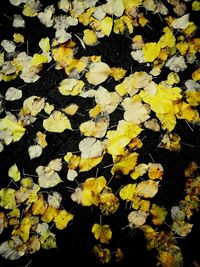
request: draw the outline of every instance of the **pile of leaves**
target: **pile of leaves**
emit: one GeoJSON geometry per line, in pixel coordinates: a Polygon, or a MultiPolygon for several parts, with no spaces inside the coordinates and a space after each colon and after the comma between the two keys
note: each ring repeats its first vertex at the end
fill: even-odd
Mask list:
{"type": "MultiPolygon", "coordinates": [[[[200,101],[200,67],[198,59],[200,48],[200,41],[197,22],[191,18],[192,14],[199,14],[200,6],[199,1],[190,1],[170,0],[166,1],[146,0],[108,0],[102,3],[96,0],[85,1],[77,0],[44,1],[34,0],[10,0],[9,7],[13,16],[2,14],[10,24],[11,31],[0,36],[0,80],[2,84],[0,99],[0,150],[3,156],[12,152],[11,159],[4,163],[4,173],[1,179],[0,202],[0,231],[2,238],[0,245],[0,253],[5,259],[15,260],[25,255],[35,253],[41,249],[57,248],[56,231],[70,227],[79,212],[85,210],[95,214],[94,219],[88,226],[94,244],[91,252],[100,263],[117,262],[123,261],[125,250],[113,242],[117,237],[118,233],[128,228],[131,232],[139,228],[144,234],[148,250],[154,250],[159,265],[166,267],[181,266],[184,261],[177,237],[184,238],[193,230],[193,224],[190,220],[199,207],[199,193],[200,179],[198,175],[198,163],[191,153],[191,163],[187,162],[187,167],[179,185],[180,194],[171,196],[174,202],[168,205],[166,200],[160,205],[156,198],[169,178],[169,170],[165,168],[165,159],[159,160],[159,155],[152,155],[148,145],[153,142],[158,154],[167,152],[168,157],[184,157],[184,146],[195,149],[194,145],[190,144],[191,136],[199,130],[200,119],[198,110],[200,101]],[[112,60],[109,54],[103,54],[102,47],[113,40],[126,41],[121,45],[116,43],[115,48],[119,46],[126,51],[117,50],[117,55],[124,52],[125,58],[119,61],[112,60]],[[187,127],[189,143],[183,141],[179,125],[187,127]],[[112,225],[117,217],[120,222],[117,226],[117,231],[112,231],[112,225]],[[34,34],[29,34],[29,22],[36,27],[34,34]],[[159,21],[155,28],[154,20],[159,21]],[[19,146],[17,154],[13,151],[19,146]],[[46,79],[46,85],[41,83],[46,79]]],[[[167,163],[167,168],[174,168],[167,163]]]]}

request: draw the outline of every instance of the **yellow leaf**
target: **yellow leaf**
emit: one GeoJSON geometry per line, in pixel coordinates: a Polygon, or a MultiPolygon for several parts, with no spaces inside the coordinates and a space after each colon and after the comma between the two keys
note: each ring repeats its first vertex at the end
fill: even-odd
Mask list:
{"type": "Polygon", "coordinates": [[[34,54],[33,59],[32,57],[32,62],[31,62],[33,66],[37,66],[43,64],[43,63],[47,63],[48,61],[48,59],[45,55],[37,54],[38,53],[34,54]]]}
{"type": "Polygon", "coordinates": [[[180,78],[178,74],[174,72],[170,72],[167,77],[167,82],[169,85],[178,84],[180,82],[180,78]]]}
{"type": "Polygon", "coordinates": [[[166,130],[164,129],[166,129],[170,132],[175,128],[176,124],[176,117],[173,110],[171,111],[173,112],[169,112],[165,114],[156,114],[158,119],[159,119],[162,125],[162,129],[166,130]]]}
{"type": "Polygon", "coordinates": [[[21,175],[19,170],[16,164],[14,164],[14,165],[10,167],[8,173],[9,177],[10,177],[16,182],[20,180],[21,179],[21,175]]]}
{"type": "Polygon", "coordinates": [[[51,132],[55,132],[60,133],[66,130],[66,129],[70,129],[71,131],[71,125],[69,120],[66,115],[59,111],[53,111],[53,113],[47,119],[43,120],[43,126],[45,130],[51,132]]]}
{"type": "Polygon", "coordinates": [[[2,188],[0,191],[0,206],[6,209],[11,209],[11,210],[16,208],[16,202],[15,198],[16,190],[15,190],[11,188],[2,188]]]}
{"type": "Polygon", "coordinates": [[[110,215],[114,213],[118,210],[119,206],[119,200],[112,192],[110,188],[105,187],[101,193],[100,192],[99,199],[99,207],[101,211],[102,215],[106,215],[106,216],[110,215]]]}
{"type": "Polygon", "coordinates": [[[61,110],[63,111],[69,115],[74,116],[72,115],[76,115],[75,114],[79,108],[79,106],[75,104],[70,104],[70,105],[63,109],[61,110]]]}
{"type": "Polygon", "coordinates": [[[122,68],[111,68],[111,71],[110,76],[115,77],[113,78],[117,81],[121,79],[125,76],[126,72],[127,71],[122,68]]]}
{"type": "Polygon", "coordinates": [[[114,165],[111,170],[111,173],[114,174],[119,171],[120,171],[124,174],[127,175],[133,170],[137,163],[137,161],[139,154],[135,152],[128,155],[122,156],[121,156],[119,160],[118,159],[116,163],[114,160],[114,165]]]}
{"type": "Polygon", "coordinates": [[[192,79],[195,81],[199,81],[200,79],[200,68],[199,68],[193,72],[192,75],[192,79]]]}
{"type": "Polygon", "coordinates": [[[129,184],[125,186],[120,190],[119,194],[122,200],[132,201],[136,191],[136,184],[129,184]]]}
{"type": "Polygon", "coordinates": [[[79,159],[80,163],[79,161],[79,171],[81,172],[85,172],[90,170],[100,163],[102,161],[103,157],[99,157],[95,158],[87,158],[89,159],[83,158],[79,159]]]}
{"type": "Polygon", "coordinates": [[[46,102],[44,107],[44,111],[48,114],[50,114],[54,109],[54,105],[50,104],[47,102],[46,102]]]}
{"type": "Polygon", "coordinates": [[[192,106],[198,106],[200,103],[200,92],[196,91],[192,91],[188,90],[186,92],[186,99],[188,103],[192,106]]]}
{"type": "Polygon", "coordinates": [[[18,33],[14,33],[13,36],[13,40],[17,43],[24,43],[24,36],[23,35],[18,33]]]}
{"type": "Polygon", "coordinates": [[[33,203],[32,208],[33,215],[43,215],[45,212],[47,208],[47,205],[45,201],[44,200],[43,196],[41,196],[33,203]]]}
{"type": "Polygon", "coordinates": [[[85,31],[84,29],[84,34],[83,39],[84,43],[89,46],[93,46],[97,44],[98,41],[96,33],[92,30],[86,29],[85,31]]]}
{"type": "Polygon", "coordinates": [[[148,22],[150,21],[144,17],[146,16],[144,16],[144,15],[140,13],[139,16],[139,23],[143,28],[147,23],[148,22]]]}
{"type": "Polygon", "coordinates": [[[138,7],[138,6],[142,5],[143,0],[123,0],[124,7],[126,12],[132,11],[130,10],[134,8],[134,7],[138,7]]]}
{"type": "Polygon", "coordinates": [[[65,68],[67,66],[71,63],[73,58],[74,50],[75,43],[71,42],[68,42],[67,44],[59,46],[58,48],[53,49],[52,53],[53,55],[54,60],[59,63],[59,67],[65,68]]]}
{"type": "Polygon", "coordinates": [[[65,155],[64,159],[68,164],[69,169],[76,169],[78,166],[80,162],[80,156],[74,155],[70,152],[69,152],[65,155]]]}
{"type": "Polygon", "coordinates": [[[195,11],[200,11],[200,2],[198,1],[193,1],[192,6],[192,10],[195,11]]]}
{"type": "Polygon", "coordinates": [[[95,10],[95,7],[90,7],[92,8],[88,8],[84,13],[80,14],[78,20],[79,18],[79,22],[83,24],[85,26],[87,26],[90,22],[91,17],[95,10]]]}
{"type": "Polygon", "coordinates": [[[152,62],[159,56],[161,48],[159,43],[153,42],[149,43],[147,43],[143,46],[142,50],[144,55],[144,58],[146,62],[152,62]]]}
{"type": "Polygon", "coordinates": [[[31,219],[30,217],[27,217],[23,218],[21,223],[20,228],[13,231],[12,234],[16,235],[20,235],[22,239],[24,242],[28,241],[30,233],[31,225],[32,227],[31,219]]]}
{"type": "Polygon", "coordinates": [[[108,131],[106,136],[108,139],[106,146],[108,153],[112,155],[124,155],[125,153],[125,149],[124,151],[125,146],[129,144],[131,140],[139,134],[142,130],[140,127],[133,123],[127,122],[122,120],[118,122],[117,130],[112,130],[108,131]]]}
{"type": "Polygon", "coordinates": [[[97,206],[99,202],[99,198],[98,195],[103,189],[106,185],[106,180],[102,175],[101,177],[95,178],[90,178],[86,179],[86,180],[83,185],[82,196],[82,205],[85,206],[89,206],[93,204],[97,206]]]}
{"type": "Polygon", "coordinates": [[[49,52],[50,48],[50,41],[48,37],[44,38],[42,38],[39,42],[39,47],[42,49],[43,53],[49,52]]]}
{"type": "Polygon", "coordinates": [[[109,36],[112,30],[113,25],[113,21],[111,17],[106,16],[100,23],[99,28],[98,26],[98,30],[100,30],[102,34],[107,35],[105,36],[109,36]]]}
{"type": "Polygon", "coordinates": [[[23,12],[22,10],[23,15],[27,16],[28,17],[33,17],[37,16],[38,13],[37,12],[35,8],[34,9],[34,4],[31,4],[31,1],[30,3],[26,3],[23,7],[23,12]]]}
{"type": "Polygon", "coordinates": [[[189,46],[189,45],[185,40],[184,42],[180,42],[176,44],[176,47],[179,51],[181,55],[185,55],[187,53],[189,46]]]}
{"type": "Polygon", "coordinates": [[[134,33],[133,32],[133,26],[135,22],[134,21],[131,17],[132,16],[125,15],[124,14],[121,18],[126,26],[130,34],[134,33]]]}
{"type": "Polygon", "coordinates": [[[72,61],[70,61],[68,66],[66,68],[65,66],[65,71],[67,75],[68,75],[72,74],[70,73],[76,70],[79,73],[83,72],[85,69],[87,65],[87,59],[84,57],[80,59],[76,59],[74,58],[70,60],[72,61]]]}
{"type": "Polygon", "coordinates": [[[116,87],[115,85],[115,90],[120,96],[124,96],[127,92],[127,90],[124,82],[122,82],[122,83],[117,85],[116,87]]]}
{"type": "Polygon", "coordinates": [[[7,129],[8,129],[12,132],[13,142],[19,141],[22,137],[24,134],[26,130],[26,129],[21,126],[20,123],[13,121],[7,116],[5,118],[1,119],[0,120],[0,131],[7,129]]]}
{"type": "Polygon", "coordinates": [[[58,174],[52,167],[51,169],[50,163],[49,165],[45,167],[43,166],[39,166],[36,168],[36,172],[38,175],[39,176],[38,181],[40,187],[44,188],[48,188],[56,186],[58,183],[62,182],[59,175],[58,174]]]}
{"type": "Polygon", "coordinates": [[[199,112],[195,109],[189,104],[183,101],[180,102],[176,104],[177,112],[176,114],[177,118],[182,119],[186,119],[186,120],[198,123],[200,121],[199,112]]]}
{"type": "Polygon", "coordinates": [[[148,103],[153,111],[159,114],[162,114],[171,112],[173,109],[173,101],[178,100],[179,100],[182,98],[181,93],[181,89],[177,87],[171,88],[165,88],[164,86],[158,85],[157,86],[156,94],[152,95],[149,94],[149,92],[142,91],[140,94],[141,97],[144,102],[148,103]]]}
{"type": "Polygon", "coordinates": [[[148,175],[150,179],[161,179],[164,172],[162,165],[157,163],[149,163],[148,166],[148,175]]]}
{"type": "Polygon", "coordinates": [[[143,163],[142,163],[138,165],[137,165],[134,170],[135,171],[131,172],[130,177],[134,179],[135,180],[139,177],[143,176],[147,171],[148,169],[148,165],[147,165],[143,163]]]}
{"type": "Polygon", "coordinates": [[[160,250],[158,259],[163,267],[174,267],[174,258],[172,254],[170,252],[166,251],[161,251],[160,250]]]}
{"type": "Polygon", "coordinates": [[[160,47],[162,48],[169,47],[171,48],[175,46],[176,40],[175,35],[174,37],[172,30],[171,32],[170,28],[166,27],[164,29],[165,34],[161,36],[160,40],[159,41],[160,47]]]}
{"type": "Polygon", "coordinates": [[[36,139],[37,143],[42,147],[40,148],[45,148],[47,145],[46,138],[46,134],[43,133],[39,131],[36,133],[36,139]]]}
{"type": "Polygon", "coordinates": [[[64,210],[60,210],[58,214],[54,219],[55,224],[57,229],[62,230],[66,228],[68,223],[72,220],[74,216],[70,213],[64,210]]]}
{"type": "Polygon", "coordinates": [[[102,226],[96,223],[95,223],[92,228],[92,232],[94,235],[95,239],[99,240],[102,243],[107,243],[108,245],[110,238],[111,240],[112,234],[112,232],[109,226],[110,225],[102,225],[102,226]]]}
{"type": "Polygon", "coordinates": [[[172,23],[172,27],[175,29],[183,29],[183,30],[187,28],[189,25],[189,14],[186,14],[181,17],[173,20],[172,23]]]}
{"type": "Polygon", "coordinates": [[[58,214],[59,210],[51,206],[48,206],[43,215],[41,218],[42,220],[43,221],[47,223],[49,223],[53,221],[54,219],[58,214]]]}
{"type": "Polygon", "coordinates": [[[99,104],[98,104],[93,108],[89,111],[89,113],[90,117],[94,118],[100,113],[103,111],[103,107],[99,104]]]}
{"type": "Polygon", "coordinates": [[[165,210],[166,209],[155,204],[153,204],[151,209],[150,212],[152,216],[153,216],[152,221],[154,225],[161,225],[165,219],[167,215],[167,211],[165,210]]]}
{"type": "Polygon", "coordinates": [[[124,23],[122,19],[115,19],[114,21],[113,32],[117,34],[123,33],[125,31],[125,27],[124,23]]]}

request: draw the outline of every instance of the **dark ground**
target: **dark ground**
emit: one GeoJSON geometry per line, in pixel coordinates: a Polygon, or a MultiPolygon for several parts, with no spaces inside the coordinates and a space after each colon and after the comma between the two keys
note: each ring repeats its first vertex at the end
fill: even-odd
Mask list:
{"type": "MultiPolygon", "coordinates": [[[[63,206],[68,210],[75,214],[75,218],[66,230],[61,231],[54,229],[57,236],[58,249],[52,250],[41,250],[36,254],[23,257],[19,260],[11,262],[0,257],[0,266],[3,267],[13,266],[17,267],[32,266],[78,266],[78,264],[90,266],[97,266],[96,261],[91,254],[91,250],[95,242],[91,237],[90,230],[98,213],[95,209],[92,213],[90,208],[84,208],[75,204],[71,207],[70,197],[64,185],[57,185],[56,190],[64,196],[63,206]]],[[[181,136],[182,148],[180,152],[173,152],[163,149],[156,148],[161,138],[161,133],[156,133],[146,130],[143,133],[147,138],[143,140],[144,144],[141,153],[142,162],[150,162],[149,153],[153,156],[154,160],[162,165],[165,171],[161,188],[155,198],[154,202],[169,209],[180,201],[184,194],[184,170],[191,161],[195,161],[199,165],[200,144],[199,125],[193,126],[193,131],[191,131],[187,124],[183,121],[178,120],[175,132],[181,136]]],[[[48,145],[43,151],[42,155],[37,159],[30,161],[27,151],[28,147],[32,144],[36,133],[42,126],[42,121],[37,120],[34,124],[34,128],[28,126],[28,131],[20,141],[6,147],[4,151],[0,154],[0,183],[1,187],[5,186],[9,183],[7,175],[9,167],[17,162],[19,169],[25,172],[34,174],[34,170],[39,164],[44,165],[60,154],[65,154],[67,150],[72,151],[77,149],[73,138],[80,138],[78,134],[66,132],[59,134],[53,133],[49,133],[47,139],[48,145]]],[[[156,261],[154,252],[147,251],[143,234],[138,230],[132,231],[128,230],[119,230],[127,224],[124,208],[121,206],[118,212],[110,217],[108,220],[116,237],[112,242],[121,246],[125,251],[125,257],[122,263],[115,266],[156,267],[156,261]]],[[[109,39],[105,37],[97,46],[87,49],[86,52],[80,47],[78,54],[97,55],[102,55],[102,61],[105,61],[109,66],[122,67],[130,73],[132,67],[133,72],[144,68],[133,62],[130,56],[130,40],[127,36],[123,36],[112,34],[109,39]]],[[[22,89],[23,93],[23,98],[17,101],[5,103],[7,110],[19,109],[22,105],[23,100],[32,95],[44,96],[58,108],[65,106],[72,101],[71,97],[66,97],[59,95],[55,89],[64,76],[64,72],[51,69],[47,72],[48,66],[47,64],[42,72],[41,78],[35,84],[29,84],[22,89]]],[[[199,218],[196,213],[191,220],[195,223],[191,234],[179,242],[184,258],[184,267],[192,266],[192,262],[199,259],[200,252],[199,249],[199,236],[200,222],[199,218]]],[[[41,24],[34,18],[26,18],[26,28],[20,32],[29,40],[29,52],[32,56],[37,50],[36,45],[42,37],[52,36],[52,31],[41,24]]],[[[11,39],[13,32],[12,24],[8,16],[19,13],[18,7],[13,7],[5,0],[1,0],[0,5],[0,42],[4,39],[11,39]]],[[[157,30],[151,34],[145,34],[145,30],[143,36],[147,36],[147,41],[156,40],[159,38],[162,27],[158,16],[154,16],[153,23],[151,19],[151,27],[157,30]]],[[[0,92],[3,96],[9,86],[19,87],[25,83],[18,78],[10,83],[1,82],[0,88],[0,92]]],[[[77,96],[73,101],[79,104],[81,114],[81,106],[83,110],[92,107],[92,103],[77,96]]],[[[191,66],[187,70],[180,74],[182,78],[181,82],[183,86],[185,80],[190,77],[196,66],[191,66]]],[[[119,110],[111,115],[111,125],[114,125],[121,115],[119,110]]],[[[76,125],[81,119],[77,114],[74,118],[73,124],[76,125]]],[[[198,16],[192,15],[191,21],[195,21],[198,25],[198,16]]],[[[72,29],[73,32],[81,32],[82,28],[77,27],[72,29]]],[[[110,161],[109,156],[104,160],[103,164],[107,165],[110,161]]],[[[166,77],[167,70],[165,70],[159,79],[166,77]]],[[[100,168],[99,174],[106,174],[106,171],[100,168]]],[[[120,187],[120,183],[116,182],[116,191],[120,187]]],[[[65,169],[61,175],[66,175],[65,169]]],[[[114,86],[111,81],[109,87],[114,86]]],[[[53,1],[41,1],[48,3],[53,1]]],[[[18,49],[24,49],[24,46],[18,49]]]]}

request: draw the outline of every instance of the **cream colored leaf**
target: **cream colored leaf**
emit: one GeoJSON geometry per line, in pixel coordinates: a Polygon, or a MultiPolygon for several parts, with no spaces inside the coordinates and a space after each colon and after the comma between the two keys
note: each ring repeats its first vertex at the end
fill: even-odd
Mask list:
{"type": "Polygon", "coordinates": [[[60,206],[60,204],[62,200],[62,195],[57,192],[53,192],[52,194],[48,194],[48,203],[51,207],[55,208],[59,208],[60,206]]]}
{"type": "Polygon", "coordinates": [[[25,22],[21,15],[14,15],[14,17],[13,24],[12,24],[14,28],[24,28],[25,26],[25,22]]]}
{"type": "Polygon", "coordinates": [[[175,29],[186,29],[189,25],[189,14],[186,14],[181,17],[176,19],[172,22],[172,27],[175,29]]]}
{"type": "Polygon", "coordinates": [[[28,150],[29,155],[31,159],[36,158],[38,158],[42,153],[42,149],[40,145],[33,145],[29,147],[28,150]]]}
{"type": "Polygon", "coordinates": [[[1,143],[2,143],[6,145],[8,145],[12,142],[13,138],[12,132],[8,129],[0,129],[0,137],[1,143]]]}
{"type": "Polygon", "coordinates": [[[74,180],[78,175],[78,174],[75,170],[71,169],[69,169],[67,173],[67,179],[70,181],[74,181],[74,180]]]}
{"type": "Polygon", "coordinates": [[[107,3],[103,5],[102,6],[102,10],[108,14],[111,15],[115,15],[117,17],[121,17],[123,15],[124,9],[123,0],[109,0],[111,1],[107,1],[107,3]]]}
{"type": "Polygon", "coordinates": [[[144,105],[140,102],[139,101],[135,102],[130,98],[126,98],[122,103],[122,107],[123,106],[125,110],[124,115],[124,119],[129,122],[136,123],[134,124],[139,124],[146,121],[146,120],[150,118],[150,117],[148,114],[148,112],[144,105]]]}
{"type": "Polygon", "coordinates": [[[5,95],[5,99],[9,101],[12,101],[20,99],[22,96],[22,91],[13,87],[10,87],[7,91],[5,95]]]}
{"type": "Polygon", "coordinates": [[[95,138],[91,137],[86,137],[88,138],[84,138],[79,144],[79,148],[81,152],[81,157],[87,159],[92,158],[96,158],[102,156],[103,151],[103,147],[101,142],[95,138]]]}
{"type": "Polygon", "coordinates": [[[134,211],[130,212],[128,216],[129,225],[130,227],[137,226],[135,227],[143,225],[146,221],[147,215],[149,215],[145,212],[140,210],[138,211],[134,211]]]}
{"type": "Polygon", "coordinates": [[[90,72],[86,73],[86,77],[89,83],[95,85],[101,84],[103,82],[107,79],[111,71],[109,66],[105,63],[101,62],[96,62],[98,63],[92,63],[90,66],[89,71],[90,72]]]}
{"type": "Polygon", "coordinates": [[[82,200],[82,194],[83,194],[81,189],[80,188],[76,188],[74,193],[71,194],[71,197],[72,201],[77,202],[79,204],[81,204],[82,200]]]}
{"type": "Polygon", "coordinates": [[[138,184],[136,190],[137,194],[143,197],[148,198],[153,198],[156,194],[158,191],[159,182],[158,181],[148,180],[147,181],[143,181],[138,184]]]}
{"type": "Polygon", "coordinates": [[[4,49],[6,52],[11,53],[15,51],[16,46],[14,42],[9,40],[3,40],[1,43],[1,45],[4,49]]]}
{"type": "Polygon", "coordinates": [[[32,116],[36,116],[44,107],[45,103],[45,99],[41,97],[37,96],[32,96],[28,98],[23,102],[23,110],[25,114],[29,114],[29,112],[32,116]]]}
{"type": "Polygon", "coordinates": [[[48,165],[49,168],[55,171],[60,171],[62,168],[62,159],[61,158],[57,158],[55,159],[50,161],[48,165]]]}
{"type": "Polygon", "coordinates": [[[62,181],[59,176],[58,173],[52,170],[47,168],[48,167],[39,166],[38,168],[37,166],[36,173],[37,173],[39,177],[38,179],[38,183],[41,188],[50,188],[55,186],[62,181]]]}

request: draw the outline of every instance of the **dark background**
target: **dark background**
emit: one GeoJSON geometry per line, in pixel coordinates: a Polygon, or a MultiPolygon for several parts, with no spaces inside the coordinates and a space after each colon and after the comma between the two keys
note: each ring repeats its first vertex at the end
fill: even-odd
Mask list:
{"type": "MultiPolygon", "coordinates": [[[[42,250],[33,255],[25,256],[14,262],[0,258],[0,267],[13,266],[17,267],[26,266],[75,266],[79,264],[91,266],[98,266],[95,259],[91,253],[92,248],[96,242],[91,232],[92,225],[99,220],[100,212],[95,208],[84,208],[70,201],[70,195],[66,186],[73,186],[64,179],[66,181],[54,189],[63,195],[62,205],[75,215],[74,219],[65,230],[60,231],[55,229],[51,230],[56,233],[58,249],[42,250]]],[[[173,152],[157,147],[164,132],[155,133],[149,130],[144,130],[141,136],[147,136],[143,141],[144,145],[140,151],[140,162],[147,163],[151,161],[149,152],[157,163],[161,163],[165,171],[159,192],[154,199],[155,203],[169,210],[172,206],[177,205],[184,196],[184,170],[192,160],[199,164],[200,143],[199,125],[192,125],[193,132],[184,121],[178,120],[174,132],[181,136],[182,148],[180,152],[173,152]]],[[[42,128],[42,119],[38,118],[33,127],[28,126],[26,133],[19,142],[7,146],[0,156],[0,187],[6,187],[9,183],[8,170],[16,161],[20,171],[34,175],[37,166],[47,164],[51,160],[68,151],[77,151],[77,143],[81,138],[78,131],[73,133],[66,131],[60,134],[52,133],[47,134],[48,145],[43,151],[42,155],[38,158],[30,161],[27,150],[29,146],[34,144],[35,133],[42,128]]],[[[103,218],[103,223],[109,223],[114,234],[110,246],[121,247],[125,252],[124,260],[120,264],[111,263],[105,266],[156,267],[156,251],[147,251],[143,234],[138,230],[122,229],[127,223],[127,214],[131,211],[125,208],[125,204],[121,203],[118,211],[114,215],[103,218]]],[[[37,82],[21,88],[23,92],[23,98],[13,102],[5,101],[6,110],[16,114],[13,110],[20,109],[24,100],[31,95],[44,96],[58,109],[66,106],[71,102],[76,103],[80,106],[79,113],[85,113],[85,110],[93,107],[92,101],[78,97],[65,97],[58,93],[57,87],[61,80],[67,77],[64,71],[52,69],[48,70],[52,63],[46,65],[40,74],[41,78],[37,82]]],[[[105,37],[100,40],[100,44],[94,47],[87,47],[86,52],[80,45],[76,57],[78,58],[84,55],[102,55],[102,61],[106,62],[110,67],[122,67],[128,71],[127,75],[134,71],[149,70],[144,64],[140,65],[132,60],[130,55],[131,49],[131,40],[129,34],[117,35],[112,33],[109,38],[105,37]]],[[[50,40],[54,35],[53,28],[47,28],[40,23],[37,18],[25,18],[25,28],[21,30],[12,28],[12,21],[8,17],[12,18],[13,14],[21,14],[21,8],[12,6],[7,0],[0,0],[0,42],[5,39],[11,39],[14,32],[21,32],[29,44],[29,55],[39,52],[38,42],[41,38],[49,36],[50,40]]],[[[194,225],[192,232],[185,238],[180,240],[178,244],[182,249],[185,267],[193,266],[192,262],[199,259],[199,238],[200,220],[196,212],[191,221],[194,225]]],[[[162,33],[163,26],[158,16],[148,14],[150,25],[154,31],[152,32],[146,27],[142,29],[134,31],[134,35],[139,33],[143,36],[145,41],[158,41],[162,33]]],[[[18,78],[8,83],[1,81],[0,92],[3,96],[10,86],[18,87],[24,85],[23,81],[18,78]]],[[[191,77],[191,73],[198,67],[189,65],[187,70],[180,73],[181,81],[179,86],[184,87],[184,82],[191,77]]],[[[111,158],[107,155],[100,165],[98,174],[110,177],[109,170],[101,168],[111,163],[111,158]]],[[[115,125],[123,115],[118,109],[111,116],[110,125],[115,125]]],[[[123,177],[109,185],[117,192],[122,183],[123,177]]],[[[77,114],[71,120],[74,128],[80,124],[82,117],[77,114]]],[[[82,33],[84,28],[80,25],[69,30],[73,33],[82,33]]],[[[156,81],[166,79],[169,70],[165,69],[156,81]]],[[[108,83],[103,84],[109,90],[113,90],[115,83],[113,79],[108,83]]],[[[198,13],[192,12],[190,19],[198,25],[198,13]]],[[[20,51],[26,51],[26,43],[16,49],[20,51]]],[[[60,177],[66,177],[67,168],[63,168],[60,177]]],[[[57,1],[40,1],[44,6],[57,1]]],[[[90,171],[86,177],[94,176],[94,171],[90,171]]],[[[80,181],[85,178],[87,174],[81,174],[80,181]]],[[[4,240],[6,232],[0,237],[0,241],[4,240]]],[[[79,42],[72,33],[74,42],[79,42]]]]}

